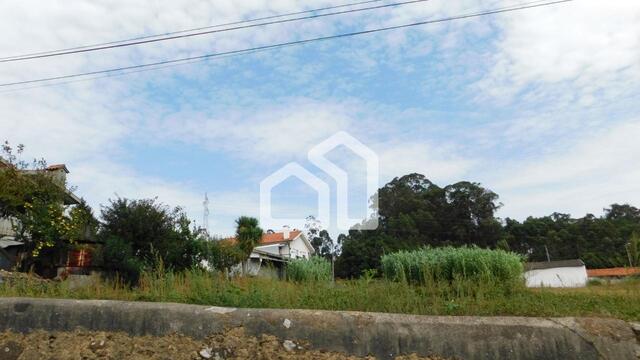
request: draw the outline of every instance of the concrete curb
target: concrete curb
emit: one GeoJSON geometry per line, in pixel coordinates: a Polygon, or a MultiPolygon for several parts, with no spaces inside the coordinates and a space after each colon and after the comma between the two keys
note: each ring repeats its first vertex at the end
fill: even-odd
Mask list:
{"type": "Polygon", "coordinates": [[[466,317],[420,316],[374,313],[265,309],[240,309],[165,303],[128,302],[96,300],[72,300],[13,298],[0,298],[0,331],[9,330],[27,332],[39,329],[50,331],[71,331],[77,329],[96,331],[122,331],[134,335],[162,335],[177,333],[196,338],[203,338],[230,328],[242,326],[249,335],[271,334],[283,339],[307,342],[312,348],[362,356],[371,354],[381,359],[411,353],[466,359],[636,359],[637,340],[631,325],[621,320],[582,318],[466,317]]]}

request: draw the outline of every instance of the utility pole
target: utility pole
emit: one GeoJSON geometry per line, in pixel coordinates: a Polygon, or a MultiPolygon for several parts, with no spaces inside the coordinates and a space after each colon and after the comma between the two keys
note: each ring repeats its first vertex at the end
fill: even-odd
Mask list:
{"type": "Polygon", "coordinates": [[[549,252],[547,247],[545,244],[544,247],[546,252],[547,262],[550,262],[551,261],[550,258],[549,252]]]}
{"type": "MultiPolygon", "coordinates": [[[[330,247],[331,263],[332,279],[332,283],[335,284],[335,263],[337,258],[338,244],[332,241],[330,247]]],[[[337,243],[337,238],[336,241],[337,243]]]]}

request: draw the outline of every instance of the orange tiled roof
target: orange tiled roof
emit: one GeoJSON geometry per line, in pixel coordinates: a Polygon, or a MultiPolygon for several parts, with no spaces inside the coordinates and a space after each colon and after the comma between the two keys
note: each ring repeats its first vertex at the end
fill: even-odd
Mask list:
{"type": "MultiPolygon", "coordinates": [[[[261,246],[262,245],[278,243],[292,240],[299,236],[303,232],[299,230],[291,230],[288,239],[284,239],[284,232],[264,233],[260,242],[261,246]]],[[[223,241],[229,242],[231,244],[235,244],[237,239],[233,238],[224,239],[223,241]]]]}
{"type": "Polygon", "coordinates": [[[624,276],[628,276],[638,274],[640,274],[640,268],[636,267],[637,268],[630,268],[619,267],[615,268],[595,269],[587,269],[587,273],[589,277],[603,277],[624,276]]]}
{"type": "Polygon", "coordinates": [[[291,232],[290,230],[289,238],[285,240],[284,237],[284,233],[282,232],[267,233],[263,234],[260,244],[265,244],[276,243],[280,242],[289,241],[295,239],[302,232],[299,230],[292,230],[291,232]]]}

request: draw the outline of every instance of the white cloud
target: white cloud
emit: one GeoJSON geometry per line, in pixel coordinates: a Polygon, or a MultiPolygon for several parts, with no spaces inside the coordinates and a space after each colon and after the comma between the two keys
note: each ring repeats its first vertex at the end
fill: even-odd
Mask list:
{"type": "Polygon", "coordinates": [[[178,111],[156,120],[146,129],[150,131],[149,141],[176,141],[196,144],[212,151],[225,151],[237,157],[260,163],[283,162],[287,159],[306,158],[307,151],[314,145],[340,130],[351,126],[352,120],[346,104],[313,101],[308,99],[288,99],[280,103],[267,104],[241,109],[233,107],[219,115],[210,116],[203,112],[178,111]]]}
{"type": "MultiPolygon", "coordinates": [[[[85,197],[95,208],[97,214],[99,214],[99,204],[108,205],[108,199],[114,199],[118,197],[133,199],[156,198],[160,202],[170,206],[180,206],[198,226],[203,226],[203,206],[204,194],[206,190],[188,182],[170,181],[157,177],[149,176],[144,173],[105,159],[94,159],[90,162],[79,162],[72,167],[69,177],[70,184],[78,187],[78,195],[85,197]]],[[[256,191],[238,189],[231,191],[208,191],[210,215],[209,227],[217,234],[229,234],[233,231],[232,227],[234,219],[241,215],[258,216],[258,195],[256,191]]]]}
{"type": "Polygon", "coordinates": [[[59,92],[44,90],[38,90],[30,93],[28,97],[17,93],[0,95],[0,107],[2,111],[0,126],[3,140],[10,140],[14,145],[21,143],[26,145],[26,157],[44,157],[50,162],[72,162],[106,152],[114,151],[120,138],[128,134],[127,113],[116,109],[106,109],[106,103],[115,99],[108,94],[102,100],[80,91],[72,96],[59,92]]]}
{"type": "MultiPolygon", "coordinates": [[[[82,82],[64,86],[39,88],[21,92],[0,93],[0,106],[2,113],[0,120],[1,138],[10,140],[13,144],[24,143],[27,147],[26,157],[44,157],[51,163],[67,163],[72,170],[70,181],[77,186],[79,195],[87,197],[95,207],[116,194],[138,198],[159,196],[160,200],[173,205],[181,204],[191,211],[200,211],[201,194],[188,184],[175,183],[147,175],[126,165],[126,143],[143,139],[138,132],[156,128],[166,107],[146,98],[142,92],[150,80],[157,80],[152,73],[142,73],[108,81],[82,82]]],[[[293,1],[224,1],[185,1],[134,3],[119,1],[55,1],[44,3],[36,1],[0,2],[0,30],[4,35],[0,40],[0,57],[75,46],[226,22],[253,16],[298,10],[305,6],[293,1]]],[[[294,37],[294,33],[282,27],[267,27],[258,33],[254,31],[236,32],[227,35],[198,37],[185,41],[173,41],[110,51],[0,64],[0,82],[6,82],[94,70],[222,50],[294,37]]],[[[283,137],[291,136],[288,147],[299,146],[292,134],[325,130],[318,121],[315,130],[305,126],[306,117],[314,114],[302,111],[277,120],[273,127],[267,127],[256,120],[254,125],[243,130],[258,140],[258,144],[266,156],[284,146],[283,137]]],[[[255,210],[255,202],[244,199],[242,194],[223,193],[215,206],[228,212],[238,213],[255,210]],[[234,199],[232,208],[225,205],[230,198],[234,199]]],[[[239,118],[228,118],[221,124],[210,123],[205,126],[222,139],[238,139],[243,129],[236,125],[239,118]],[[217,124],[224,127],[221,132],[216,129],[217,124]]],[[[241,142],[225,142],[227,150],[242,152],[243,148],[253,148],[256,144],[247,139],[241,142]]],[[[200,76],[208,70],[205,66],[171,69],[187,76],[200,76]]],[[[320,22],[296,27],[301,32],[320,31],[320,22]]],[[[313,5],[320,6],[330,3],[323,0],[313,5]]],[[[163,76],[172,75],[165,70],[163,76]]],[[[322,26],[330,29],[331,23],[322,26]]]]}
{"type": "Polygon", "coordinates": [[[626,173],[622,169],[631,169],[635,161],[640,158],[640,144],[637,140],[640,136],[640,121],[631,121],[609,129],[597,131],[577,139],[565,139],[561,146],[557,146],[554,152],[532,164],[527,164],[525,168],[517,170],[522,176],[507,178],[500,182],[500,186],[508,188],[527,186],[538,186],[561,183],[565,183],[569,180],[601,178],[610,178],[620,173],[626,173]],[[570,147],[571,142],[577,142],[577,143],[570,147]]]}
{"type": "Polygon", "coordinates": [[[581,216],[588,212],[599,213],[602,208],[615,202],[626,203],[640,203],[640,172],[635,164],[640,157],[640,144],[637,140],[640,136],[640,120],[626,122],[610,128],[593,131],[586,135],[582,133],[576,138],[564,140],[555,146],[552,152],[542,157],[510,166],[501,171],[489,181],[506,206],[502,211],[505,216],[524,217],[530,215],[544,215],[555,211],[568,212],[576,216],[581,216]]]}
{"type": "Polygon", "coordinates": [[[80,162],[70,169],[72,172],[69,177],[70,183],[77,186],[82,190],[81,195],[86,197],[94,203],[106,203],[105,196],[112,199],[117,197],[134,198],[153,198],[158,197],[159,201],[173,206],[180,204],[192,210],[202,202],[204,194],[200,194],[192,190],[192,186],[188,184],[171,183],[162,179],[146,176],[130,168],[108,160],[101,161],[94,158],[92,162],[80,162]]]}
{"type": "Polygon", "coordinates": [[[450,183],[462,180],[463,177],[467,175],[472,167],[477,164],[475,159],[464,158],[459,155],[459,151],[450,145],[438,146],[424,142],[386,143],[383,149],[378,151],[380,159],[380,168],[382,181],[388,181],[395,177],[404,175],[415,172],[423,174],[432,181],[443,186],[450,183]]]}
{"type": "MultiPolygon", "coordinates": [[[[149,175],[126,165],[127,143],[185,143],[243,160],[237,166],[256,167],[305,158],[309,148],[337,131],[345,129],[379,151],[384,179],[418,171],[441,183],[467,178],[474,181],[479,169],[493,164],[491,158],[468,158],[468,148],[483,142],[487,147],[516,149],[525,142],[533,149],[538,142],[560,133],[572,147],[566,151],[539,146],[521,168],[508,161],[501,181],[490,179],[487,184],[501,194],[509,212],[522,215],[531,211],[553,211],[574,203],[576,212],[617,199],[634,200],[638,174],[627,170],[640,155],[630,136],[640,136],[633,122],[611,128],[625,117],[608,115],[585,126],[583,119],[540,115],[540,111],[551,108],[562,113],[564,104],[592,106],[638,93],[640,80],[640,5],[634,0],[610,2],[583,0],[563,5],[425,27],[354,40],[334,57],[363,74],[376,73],[381,63],[441,80],[429,85],[429,95],[452,103],[450,90],[477,78],[483,79],[470,89],[483,98],[540,104],[533,116],[517,116],[522,121],[500,122],[493,121],[474,137],[446,137],[448,129],[459,127],[457,134],[465,132],[468,126],[448,120],[448,114],[422,128],[413,126],[421,115],[383,107],[384,100],[344,99],[334,95],[334,88],[351,89],[350,77],[336,74],[321,61],[298,57],[295,52],[265,53],[259,60],[298,86],[325,87],[323,98],[305,92],[300,98],[284,89],[279,98],[267,98],[261,91],[272,84],[255,84],[258,88],[219,86],[215,95],[196,86],[171,90],[171,102],[148,97],[150,83],[156,90],[175,86],[172,76],[179,73],[184,79],[200,80],[210,74],[212,66],[187,66],[94,82],[0,94],[0,138],[27,145],[28,156],[44,156],[51,162],[68,162],[79,194],[90,198],[95,206],[116,194],[138,198],[156,196],[168,204],[183,205],[199,220],[203,190],[192,184],[149,175]],[[487,36],[497,27],[501,33],[485,63],[469,67],[467,55],[478,49],[469,49],[468,37],[487,36]],[[428,53],[437,59],[436,68],[421,67],[420,57],[428,53]],[[437,128],[443,140],[425,134],[437,128]]],[[[128,1],[0,1],[0,57],[226,22],[244,18],[340,3],[340,1],[302,2],[292,0],[132,2],[128,1]]],[[[389,25],[495,7],[498,1],[435,1],[366,14],[366,18],[349,16],[234,33],[84,55],[0,65],[0,82],[121,66],[325,34],[363,26],[389,25]]],[[[218,213],[216,226],[233,222],[222,215],[255,211],[257,198],[248,190],[212,194],[212,214],[218,213]]],[[[244,79],[251,79],[257,69],[247,69],[244,79]]]]}
{"type": "Polygon", "coordinates": [[[510,13],[496,18],[496,22],[502,30],[502,37],[497,41],[495,51],[492,57],[492,70],[476,86],[485,93],[503,101],[509,101],[523,91],[530,100],[553,99],[560,103],[579,101],[588,102],[593,101],[592,97],[613,97],[638,88],[637,83],[640,78],[640,3],[632,0],[609,2],[594,0],[582,0],[558,5],[510,13]]]}

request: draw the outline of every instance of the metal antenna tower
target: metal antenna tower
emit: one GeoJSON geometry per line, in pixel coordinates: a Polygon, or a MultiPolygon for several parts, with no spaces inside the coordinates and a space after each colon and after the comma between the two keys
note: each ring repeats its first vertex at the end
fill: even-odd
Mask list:
{"type": "Polygon", "coordinates": [[[208,220],[209,218],[209,209],[208,204],[209,206],[209,201],[207,193],[205,191],[205,197],[203,203],[204,210],[203,215],[203,225],[204,229],[208,234],[209,226],[208,220]]]}

